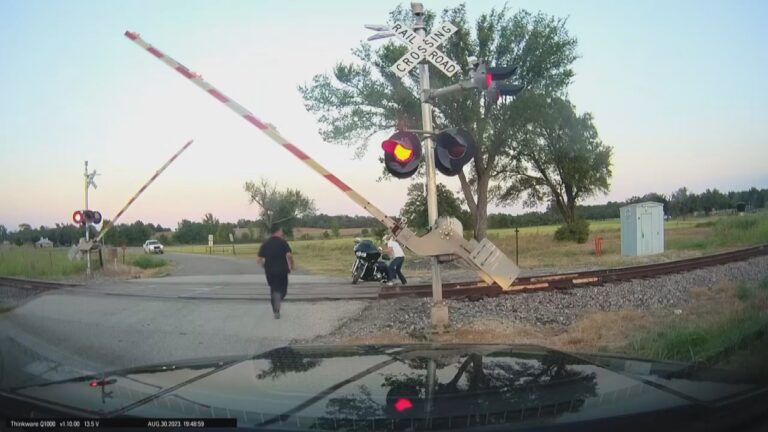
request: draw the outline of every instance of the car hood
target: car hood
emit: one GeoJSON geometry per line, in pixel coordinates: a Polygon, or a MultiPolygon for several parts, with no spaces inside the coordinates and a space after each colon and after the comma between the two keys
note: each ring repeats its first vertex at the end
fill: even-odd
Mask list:
{"type": "Polygon", "coordinates": [[[449,428],[496,424],[555,424],[686,407],[714,408],[765,391],[766,384],[745,373],[700,368],[680,363],[658,362],[601,354],[573,354],[530,345],[423,345],[388,346],[287,346],[258,355],[174,362],[57,380],[38,380],[31,384],[2,387],[4,396],[33,401],[72,415],[100,417],[128,416],[151,417],[235,417],[241,425],[291,429],[318,428],[338,429],[346,425],[430,418],[430,424],[443,424],[449,428]]]}

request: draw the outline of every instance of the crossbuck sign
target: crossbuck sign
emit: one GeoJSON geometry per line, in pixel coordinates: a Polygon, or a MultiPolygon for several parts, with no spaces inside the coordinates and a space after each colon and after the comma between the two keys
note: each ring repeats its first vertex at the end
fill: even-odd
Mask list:
{"type": "Polygon", "coordinates": [[[411,50],[396,62],[390,69],[400,78],[404,77],[409,71],[425,58],[444,73],[450,77],[459,70],[459,66],[436,48],[441,44],[450,36],[459,29],[447,21],[433,30],[432,33],[423,38],[406,26],[400,23],[397,23],[391,27],[392,32],[402,41],[411,46],[411,50]]]}

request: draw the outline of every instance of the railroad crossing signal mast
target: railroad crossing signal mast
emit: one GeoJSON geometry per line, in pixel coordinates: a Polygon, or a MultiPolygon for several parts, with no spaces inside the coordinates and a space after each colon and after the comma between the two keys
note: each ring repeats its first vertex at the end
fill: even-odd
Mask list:
{"type": "MultiPolygon", "coordinates": [[[[82,215],[87,215],[90,217],[83,217],[83,220],[85,228],[85,239],[87,243],[89,240],[90,232],[89,234],[91,224],[94,223],[94,213],[89,210],[89,188],[92,186],[95,190],[97,187],[94,180],[97,175],[96,169],[90,173],[88,171],[88,161],[85,161],[84,179],[85,209],[82,213],[82,215]]],[[[87,252],[87,263],[86,274],[89,278],[91,275],[91,263],[90,248],[87,252]]],[[[100,213],[99,215],[99,222],[100,220],[100,213]]]]}
{"type": "MultiPolygon", "coordinates": [[[[203,79],[201,75],[192,71],[174,59],[143,40],[137,32],[126,31],[125,36],[230,109],[334,185],[389,229],[397,241],[416,254],[433,258],[433,295],[440,309],[433,309],[433,325],[439,330],[448,323],[447,307],[441,302],[442,298],[438,262],[459,259],[475,271],[487,284],[496,283],[504,290],[510,290],[512,283],[519,273],[519,269],[494,245],[486,239],[480,242],[464,240],[462,225],[454,218],[437,218],[434,152],[432,146],[431,105],[427,102],[426,93],[422,95],[422,110],[425,120],[426,143],[424,150],[428,173],[431,172],[432,197],[429,201],[430,215],[433,223],[430,232],[422,236],[418,236],[408,228],[391,218],[281,135],[274,126],[261,120],[248,110],[203,79]]],[[[408,43],[417,44],[398,64],[402,67],[412,68],[425,58],[449,76],[459,70],[454,63],[437,50],[436,46],[457,29],[449,23],[445,23],[426,38],[403,26],[400,31],[404,35],[409,35],[408,43]]],[[[455,147],[455,142],[462,143],[462,139],[448,133],[451,138],[444,141],[449,148],[455,147]]],[[[422,64],[424,88],[429,89],[426,66],[422,64]]],[[[408,161],[408,152],[400,148],[399,157],[402,163],[408,161]]],[[[424,35],[423,24],[419,32],[424,35]]],[[[457,151],[450,157],[457,157],[457,151]]],[[[393,147],[392,152],[399,152],[393,147]]]]}
{"type": "MultiPolygon", "coordinates": [[[[460,70],[457,64],[438,50],[438,46],[458,30],[452,23],[445,22],[436,27],[426,36],[423,4],[414,2],[410,6],[416,22],[412,29],[401,23],[396,23],[390,27],[383,25],[368,25],[364,27],[379,32],[369,37],[369,41],[395,36],[412,48],[389,69],[402,80],[418,63],[420,80],[423,133],[425,137],[424,151],[426,162],[427,203],[429,224],[435,229],[441,225],[438,215],[435,169],[448,176],[458,175],[466,164],[475,157],[476,147],[473,137],[467,132],[458,128],[452,128],[438,133],[433,144],[432,102],[437,97],[466,89],[481,89],[487,107],[494,105],[503,96],[514,96],[524,89],[522,85],[503,82],[515,75],[516,67],[489,67],[482,61],[471,59],[472,66],[469,79],[441,89],[432,90],[430,86],[428,62],[450,77],[460,70]]],[[[432,325],[438,332],[448,325],[448,309],[442,302],[442,288],[438,257],[432,256],[432,325]]],[[[415,173],[418,165],[404,173],[392,169],[392,155],[385,154],[388,171],[398,178],[407,178],[415,173]]],[[[502,261],[507,258],[497,249],[491,245],[495,249],[492,255],[502,261]]],[[[407,133],[400,131],[382,145],[387,153],[387,144],[400,134],[407,133]]],[[[461,232],[462,228],[458,221],[450,221],[461,232]]],[[[519,270],[510,262],[516,276],[519,270]]],[[[486,246],[491,244],[485,239],[486,246]]]]}

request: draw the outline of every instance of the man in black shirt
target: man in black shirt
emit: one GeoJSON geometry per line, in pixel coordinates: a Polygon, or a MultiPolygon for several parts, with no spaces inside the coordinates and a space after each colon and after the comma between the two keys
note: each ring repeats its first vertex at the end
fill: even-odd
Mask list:
{"type": "Polygon", "coordinates": [[[290,246],[283,238],[284,234],[280,227],[273,227],[271,230],[272,236],[261,245],[258,255],[258,261],[263,267],[265,271],[267,282],[270,288],[271,302],[275,319],[280,319],[280,304],[287,294],[288,275],[292,269],[294,264],[290,246]]]}

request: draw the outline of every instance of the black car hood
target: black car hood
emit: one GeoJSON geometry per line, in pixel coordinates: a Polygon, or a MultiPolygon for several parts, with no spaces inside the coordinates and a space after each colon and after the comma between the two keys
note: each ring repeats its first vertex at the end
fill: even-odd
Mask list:
{"type": "Polygon", "coordinates": [[[766,384],[745,373],[695,368],[685,364],[649,361],[605,355],[565,353],[531,345],[406,345],[402,346],[288,346],[257,355],[182,362],[128,369],[101,374],[2,388],[3,395],[35,402],[72,415],[100,417],[128,416],[151,417],[237,417],[239,425],[283,429],[348,429],[409,421],[414,429],[428,420],[430,428],[484,427],[491,425],[555,425],[683,408],[712,409],[766,392],[766,384]],[[431,390],[426,382],[435,382],[431,390]]]}

